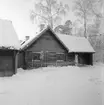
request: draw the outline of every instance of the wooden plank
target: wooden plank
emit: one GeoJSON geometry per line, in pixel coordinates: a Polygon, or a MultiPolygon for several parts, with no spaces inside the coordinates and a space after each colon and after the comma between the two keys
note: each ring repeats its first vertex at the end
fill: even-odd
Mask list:
{"type": "Polygon", "coordinates": [[[16,51],[14,49],[13,54],[13,64],[14,74],[17,73],[16,62],[16,51]]]}
{"type": "Polygon", "coordinates": [[[79,62],[78,61],[78,54],[75,54],[75,64],[77,67],[79,62]]]}

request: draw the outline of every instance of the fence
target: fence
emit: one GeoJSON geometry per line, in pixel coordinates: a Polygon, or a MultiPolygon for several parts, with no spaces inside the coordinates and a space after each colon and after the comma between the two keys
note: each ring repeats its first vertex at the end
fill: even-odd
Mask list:
{"type": "Polygon", "coordinates": [[[54,67],[63,66],[74,65],[75,63],[74,62],[70,62],[66,61],[58,60],[55,62],[45,62],[37,60],[33,60],[35,61],[29,62],[27,63],[27,67],[28,69],[35,68],[43,67],[56,66],[54,67]]]}

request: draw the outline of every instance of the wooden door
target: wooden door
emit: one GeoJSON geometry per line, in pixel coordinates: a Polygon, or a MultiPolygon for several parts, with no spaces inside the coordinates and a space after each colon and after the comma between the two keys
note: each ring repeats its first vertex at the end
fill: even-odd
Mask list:
{"type": "Polygon", "coordinates": [[[0,76],[12,76],[10,75],[14,74],[13,65],[13,60],[12,56],[0,56],[0,76]]]}
{"type": "Polygon", "coordinates": [[[44,62],[46,63],[47,67],[48,65],[52,65],[56,64],[56,52],[45,52],[44,55],[44,62]]]}

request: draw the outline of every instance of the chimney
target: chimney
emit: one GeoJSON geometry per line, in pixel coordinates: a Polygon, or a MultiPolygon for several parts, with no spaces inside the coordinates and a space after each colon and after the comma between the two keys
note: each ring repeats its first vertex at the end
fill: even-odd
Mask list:
{"type": "Polygon", "coordinates": [[[45,28],[45,24],[40,24],[39,27],[40,27],[40,31],[41,31],[45,28]]]}
{"type": "Polygon", "coordinates": [[[29,40],[30,37],[29,36],[25,36],[25,41],[29,40]]]}

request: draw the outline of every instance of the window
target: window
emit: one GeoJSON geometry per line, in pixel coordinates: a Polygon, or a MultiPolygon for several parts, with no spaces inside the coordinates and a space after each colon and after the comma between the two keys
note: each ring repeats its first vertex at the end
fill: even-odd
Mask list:
{"type": "Polygon", "coordinates": [[[57,53],[57,60],[65,60],[65,54],[63,53],[57,53]]]}
{"type": "Polygon", "coordinates": [[[40,53],[36,52],[32,54],[33,58],[33,60],[40,60],[40,53]]]}

